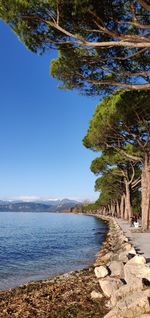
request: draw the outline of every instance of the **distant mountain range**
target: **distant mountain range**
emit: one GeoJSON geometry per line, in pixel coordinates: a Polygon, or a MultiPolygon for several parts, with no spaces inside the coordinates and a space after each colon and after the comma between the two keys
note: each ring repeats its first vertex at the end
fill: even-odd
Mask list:
{"type": "Polygon", "coordinates": [[[77,201],[68,199],[65,199],[61,200],[57,200],[37,201],[32,201],[30,202],[18,200],[19,201],[4,201],[0,200],[0,212],[62,212],[68,209],[73,207],[80,203],[77,201]]]}

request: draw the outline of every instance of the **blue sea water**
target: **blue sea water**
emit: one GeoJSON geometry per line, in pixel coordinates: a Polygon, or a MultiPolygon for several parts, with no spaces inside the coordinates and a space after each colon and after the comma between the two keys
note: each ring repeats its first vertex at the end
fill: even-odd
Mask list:
{"type": "Polygon", "coordinates": [[[31,280],[45,279],[58,274],[79,269],[86,267],[92,263],[98,250],[99,250],[104,238],[106,231],[106,224],[92,216],[88,216],[62,213],[18,213],[0,212],[0,288],[1,290],[17,286],[18,285],[31,280]]]}

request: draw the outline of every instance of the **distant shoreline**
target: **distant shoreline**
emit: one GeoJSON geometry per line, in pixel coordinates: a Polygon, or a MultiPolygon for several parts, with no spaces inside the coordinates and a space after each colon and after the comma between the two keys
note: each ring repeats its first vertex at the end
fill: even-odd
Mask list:
{"type": "Polygon", "coordinates": [[[40,212],[42,213],[47,212],[51,212],[53,213],[58,212],[56,213],[67,211],[67,210],[75,207],[75,206],[80,203],[74,200],[67,199],[64,199],[60,200],[55,200],[35,201],[6,201],[0,200],[0,212],[40,212]]]}

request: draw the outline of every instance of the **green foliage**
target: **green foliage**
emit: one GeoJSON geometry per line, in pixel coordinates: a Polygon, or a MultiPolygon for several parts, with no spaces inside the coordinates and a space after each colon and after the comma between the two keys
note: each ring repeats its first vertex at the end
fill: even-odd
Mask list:
{"type": "Polygon", "coordinates": [[[107,168],[107,164],[105,160],[105,157],[104,159],[101,155],[101,157],[99,157],[93,160],[90,168],[92,172],[96,175],[97,175],[101,174],[99,173],[106,170],[107,168]]]}
{"type": "Polygon", "coordinates": [[[138,156],[140,161],[145,152],[150,152],[149,128],[150,130],[150,109],[149,104],[150,92],[145,92],[139,91],[137,92],[129,91],[126,92],[118,92],[113,95],[106,98],[97,106],[96,111],[90,124],[87,134],[83,140],[83,144],[87,147],[95,151],[99,151],[109,149],[109,151],[114,151],[119,154],[122,154],[130,156],[138,156]]]}
{"type": "Polygon", "coordinates": [[[116,172],[118,172],[117,169],[114,168],[104,172],[102,176],[96,180],[95,185],[95,190],[101,192],[100,197],[101,198],[105,196],[105,200],[107,196],[107,201],[115,200],[118,199],[123,192],[123,188],[122,177],[117,174],[116,172]]]}
{"type": "MultiPolygon", "coordinates": [[[[107,94],[114,90],[116,84],[122,86],[122,84],[149,83],[150,79],[149,73],[150,67],[150,62],[149,49],[143,50],[141,54],[136,46],[136,42],[144,42],[143,37],[147,42],[147,30],[133,25],[128,22],[133,20],[133,10],[131,10],[131,1],[127,0],[103,0],[99,1],[95,0],[43,0],[0,0],[0,18],[10,25],[13,30],[30,50],[36,53],[41,54],[53,48],[59,49],[60,54],[56,60],[52,61],[51,70],[52,76],[60,80],[61,87],[69,89],[75,88],[87,95],[94,95],[107,94]],[[130,43],[135,43],[135,47],[122,47],[111,45],[105,47],[95,46],[96,43],[111,42],[120,42],[120,38],[123,41],[130,40],[130,43]],[[94,45],[87,45],[86,42],[94,43],[94,45]],[[125,21],[120,24],[119,21],[125,21]]],[[[134,0],[134,12],[139,23],[146,25],[150,25],[150,17],[139,4],[138,0],[134,0]]]]}
{"type": "Polygon", "coordinates": [[[94,212],[95,211],[96,213],[98,208],[99,210],[100,204],[99,206],[99,202],[97,199],[97,201],[93,203],[83,204],[82,209],[83,213],[94,212]]]}
{"type": "Polygon", "coordinates": [[[115,149],[111,148],[112,149],[107,149],[101,153],[101,156],[93,160],[90,168],[93,173],[97,175],[104,172],[109,170],[113,167],[117,167],[117,171],[115,168],[115,173],[117,172],[119,175],[119,169],[121,168],[122,170],[127,169],[128,161],[125,155],[118,153],[120,152],[115,151],[115,149]]]}

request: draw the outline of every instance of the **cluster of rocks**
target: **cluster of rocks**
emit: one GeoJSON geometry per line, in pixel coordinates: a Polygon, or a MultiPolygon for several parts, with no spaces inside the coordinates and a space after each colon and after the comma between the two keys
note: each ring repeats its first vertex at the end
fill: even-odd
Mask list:
{"type": "Polygon", "coordinates": [[[143,256],[137,254],[135,249],[129,241],[115,220],[109,217],[102,218],[109,223],[109,230],[106,241],[104,242],[103,247],[97,255],[97,258],[94,271],[99,283],[100,288],[99,292],[93,290],[91,294],[93,301],[100,299],[104,296],[107,298],[107,305],[109,312],[103,318],[150,318],[150,268],[143,256]]]}

